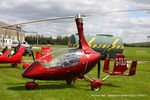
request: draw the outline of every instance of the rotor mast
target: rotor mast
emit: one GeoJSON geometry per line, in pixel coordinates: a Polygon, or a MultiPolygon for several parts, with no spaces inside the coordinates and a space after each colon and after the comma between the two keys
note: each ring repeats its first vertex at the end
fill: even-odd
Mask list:
{"type": "Polygon", "coordinates": [[[19,32],[21,31],[21,25],[17,25],[16,28],[17,38],[20,46],[20,44],[21,44],[19,36],[19,32]]]}
{"type": "Polygon", "coordinates": [[[89,49],[90,48],[85,39],[83,31],[83,20],[80,14],[77,14],[76,18],[75,19],[77,27],[79,38],[79,48],[85,49],[89,49]]]}

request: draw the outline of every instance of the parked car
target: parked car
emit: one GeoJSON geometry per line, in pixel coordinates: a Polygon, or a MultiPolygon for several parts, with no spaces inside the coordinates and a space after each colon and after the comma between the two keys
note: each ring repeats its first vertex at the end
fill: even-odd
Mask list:
{"type": "MultiPolygon", "coordinates": [[[[13,40],[11,46],[11,48],[16,48],[18,46],[19,42],[17,40],[13,40]]],[[[25,46],[25,48],[29,48],[31,46],[25,41],[21,41],[21,44],[25,46]]]]}

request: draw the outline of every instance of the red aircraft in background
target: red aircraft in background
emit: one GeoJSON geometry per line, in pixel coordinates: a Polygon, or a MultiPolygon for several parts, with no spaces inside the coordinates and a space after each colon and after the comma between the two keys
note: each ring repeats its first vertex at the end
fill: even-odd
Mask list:
{"type": "Polygon", "coordinates": [[[5,46],[5,47],[0,54],[0,58],[1,57],[7,56],[7,55],[9,52],[8,46],[5,46]]]}
{"type": "MultiPolygon", "coordinates": [[[[52,54],[49,53],[51,53],[50,46],[46,46],[48,47],[42,47],[41,50],[41,56],[39,51],[36,51],[36,60],[38,60],[40,62],[50,62],[52,59],[52,54]],[[46,56],[45,57],[45,55],[46,55],[46,56]]],[[[22,61],[23,65],[23,69],[24,69],[30,66],[31,65],[22,61]]],[[[33,52],[31,52],[33,57],[34,62],[35,61],[33,52]]]]}
{"type": "Polygon", "coordinates": [[[52,60],[52,56],[51,51],[49,46],[47,47],[42,47],[41,50],[41,55],[40,57],[40,52],[38,50],[36,53],[36,60],[38,60],[40,62],[50,62],[52,60]],[[48,56],[44,56],[47,55],[48,54],[48,56]]]}
{"type": "Polygon", "coordinates": [[[20,64],[22,56],[22,55],[25,51],[25,49],[23,45],[18,45],[15,49],[13,54],[12,55],[8,55],[9,50],[7,46],[3,49],[2,53],[4,54],[0,55],[0,63],[11,63],[13,67],[17,66],[19,62],[20,64]]]}
{"type": "MultiPolygon", "coordinates": [[[[35,80],[66,80],[67,84],[74,84],[76,79],[83,79],[91,83],[91,89],[95,91],[100,90],[100,88],[104,83],[103,81],[107,79],[109,76],[114,75],[127,75],[123,73],[127,70],[127,63],[124,55],[116,55],[115,62],[115,64],[113,72],[109,72],[109,59],[106,59],[105,61],[104,72],[108,72],[106,73],[110,74],[100,81],[92,77],[91,78],[93,79],[90,79],[84,75],[89,72],[90,72],[90,70],[98,64],[98,78],[100,74],[100,60],[102,56],[102,54],[100,54],[92,50],[87,43],[84,37],[83,30],[83,24],[82,17],[85,17],[78,14],[75,18],[75,19],[76,24],[79,36],[79,48],[65,49],[61,49],[57,52],[55,51],[44,56],[42,57],[46,57],[52,54],[53,55],[52,62],[51,60],[49,61],[45,60],[44,62],[39,61],[41,60],[36,60],[35,62],[25,69],[25,70],[22,75],[24,78],[28,78],[33,79],[33,82],[27,82],[25,85],[27,89],[33,89],[39,86],[37,85],[39,84],[35,83],[35,80]],[[58,57],[59,58],[55,57],[60,53],[61,55],[62,53],[59,52],[61,51],[63,52],[63,55],[58,57]]],[[[129,76],[133,75],[135,74],[137,61],[133,61],[130,71],[128,75],[129,76]]],[[[73,18],[75,17],[67,17],[66,19],[69,18],[73,18]]],[[[59,19],[64,19],[66,18],[56,18],[59,19]]]]}

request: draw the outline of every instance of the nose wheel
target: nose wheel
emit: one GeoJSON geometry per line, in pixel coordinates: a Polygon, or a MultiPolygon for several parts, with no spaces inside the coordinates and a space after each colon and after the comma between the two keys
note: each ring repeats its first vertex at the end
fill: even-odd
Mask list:
{"type": "Polygon", "coordinates": [[[26,89],[28,90],[32,90],[38,87],[39,86],[38,83],[32,82],[27,82],[25,85],[26,89]]]}
{"type": "Polygon", "coordinates": [[[93,80],[90,79],[84,75],[81,74],[81,79],[85,79],[84,80],[89,82],[90,84],[91,82],[91,90],[95,91],[99,91],[101,88],[101,87],[104,83],[101,81],[97,80],[93,78],[93,80]]]}
{"type": "Polygon", "coordinates": [[[101,88],[101,87],[104,83],[100,81],[96,80],[95,81],[91,83],[91,90],[95,91],[99,91],[101,88]]]}

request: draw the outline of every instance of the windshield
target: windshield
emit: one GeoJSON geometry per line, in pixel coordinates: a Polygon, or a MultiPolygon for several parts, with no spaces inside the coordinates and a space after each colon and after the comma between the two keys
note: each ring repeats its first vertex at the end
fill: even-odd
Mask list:
{"type": "Polygon", "coordinates": [[[47,54],[39,59],[38,60],[40,63],[40,60],[46,57],[48,59],[43,62],[41,62],[44,66],[46,68],[57,68],[68,67],[75,66],[79,61],[83,53],[79,50],[81,49],[75,48],[67,48],[69,49],[63,48],[64,49],[60,49],[48,54],[47,54]],[[52,56],[52,60],[50,62],[49,58],[50,60],[52,56]]]}

